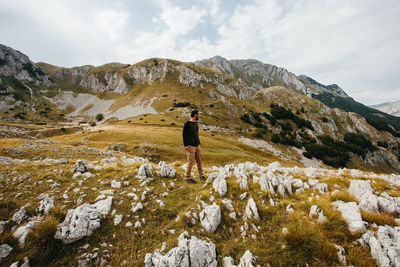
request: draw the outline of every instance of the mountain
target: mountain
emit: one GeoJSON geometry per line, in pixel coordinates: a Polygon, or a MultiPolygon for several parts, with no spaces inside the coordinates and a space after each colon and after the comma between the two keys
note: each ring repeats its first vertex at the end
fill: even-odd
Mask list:
{"type": "Polygon", "coordinates": [[[325,86],[306,76],[297,76],[281,68],[252,60],[230,61],[217,57],[218,64],[210,65],[157,58],[152,58],[133,64],[110,63],[100,66],[89,65],[66,68],[44,63],[32,63],[27,56],[7,47],[0,47],[1,52],[16,55],[1,62],[0,68],[14,71],[1,74],[0,113],[0,256],[1,266],[176,266],[282,266],[395,266],[400,258],[399,231],[400,197],[400,138],[391,121],[384,123],[384,114],[376,111],[376,119],[350,111],[364,112],[365,106],[359,106],[336,85],[325,86]],[[191,110],[196,108],[200,110],[199,130],[206,181],[200,180],[195,169],[191,172],[198,183],[189,185],[185,180],[186,159],[182,141],[182,128],[191,110]],[[348,108],[349,112],[323,103],[348,108]],[[315,96],[330,96],[320,101],[315,96]]]}
{"type": "Polygon", "coordinates": [[[65,68],[43,63],[32,64],[53,82],[53,86],[36,86],[36,82],[25,82],[20,91],[26,93],[30,91],[23,86],[29,86],[33,93],[30,97],[16,99],[12,93],[0,95],[3,120],[26,119],[40,123],[44,121],[77,122],[89,122],[95,125],[95,117],[99,114],[108,121],[137,121],[142,114],[148,114],[155,118],[162,116],[159,121],[167,121],[171,124],[180,125],[186,120],[186,114],[189,109],[198,108],[202,113],[202,126],[208,130],[230,132],[243,142],[270,151],[285,158],[307,164],[324,164],[336,167],[353,167],[385,171],[400,170],[398,162],[397,138],[396,123],[392,128],[385,120],[385,116],[374,118],[367,116],[358,110],[358,106],[345,103],[350,109],[337,109],[323,103],[338,104],[338,100],[353,101],[336,85],[325,86],[306,76],[296,76],[284,69],[254,60],[235,60],[229,61],[220,57],[215,57],[201,62],[189,63],[168,59],[152,58],[133,64],[110,63],[100,66],[84,66],[65,68]],[[334,100],[331,103],[314,98],[326,95],[332,96],[334,100]],[[264,145],[260,146],[254,138],[262,140],[264,145]],[[331,151],[329,155],[322,152],[327,150],[331,151]],[[29,106],[30,113],[25,109],[29,106]]]}
{"type": "Polygon", "coordinates": [[[376,109],[391,115],[395,116],[400,117],[400,100],[398,101],[390,102],[386,102],[381,104],[375,105],[370,106],[371,108],[376,109]]]}

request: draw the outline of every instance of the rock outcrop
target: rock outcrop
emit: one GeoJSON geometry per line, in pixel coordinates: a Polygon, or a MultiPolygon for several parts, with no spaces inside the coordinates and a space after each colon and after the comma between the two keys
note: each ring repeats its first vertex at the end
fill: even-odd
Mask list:
{"type": "Polygon", "coordinates": [[[146,267],[163,267],[167,266],[172,267],[217,267],[218,263],[217,261],[216,248],[215,244],[198,239],[193,236],[189,239],[185,237],[186,232],[180,235],[178,239],[178,246],[172,249],[164,255],[160,254],[159,252],[149,253],[146,254],[144,263],[146,267]]]}
{"type": "Polygon", "coordinates": [[[200,213],[200,220],[201,224],[206,231],[210,233],[214,233],[218,227],[221,221],[221,214],[220,207],[216,204],[212,204],[214,205],[209,205],[203,209],[200,213]]]}

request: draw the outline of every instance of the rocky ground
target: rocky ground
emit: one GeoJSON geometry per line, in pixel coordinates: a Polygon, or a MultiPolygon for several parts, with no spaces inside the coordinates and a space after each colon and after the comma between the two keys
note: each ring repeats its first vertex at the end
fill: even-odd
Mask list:
{"type": "Polygon", "coordinates": [[[0,263],[5,266],[42,266],[46,265],[107,266],[289,266],[297,265],[322,266],[398,266],[400,262],[400,232],[398,215],[400,211],[399,175],[378,174],[347,169],[330,169],[281,166],[277,161],[266,166],[251,162],[207,167],[206,172],[207,180],[193,185],[186,183],[182,177],[186,166],[179,162],[152,162],[145,158],[123,153],[120,144],[111,144],[104,149],[82,146],[69,146],[53,140],[28,140],[3,149],[0,159],[0,263]]]}

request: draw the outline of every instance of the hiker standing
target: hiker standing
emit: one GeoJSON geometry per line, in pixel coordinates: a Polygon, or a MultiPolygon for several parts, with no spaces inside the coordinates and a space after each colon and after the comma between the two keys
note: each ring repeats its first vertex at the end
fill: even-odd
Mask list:
{"type": "Polygon", "coordinates": [[[186,172],[185,176],[187,182],[192,183],[196,183],[196,181],[191,178],[191,169],[195,161],[196,161],[200,179],[205,180],[202,167],[200,142],[198,132],[198,126],[199,114],[198,110],[193,110],[191,113],[191,119],[184,124],[183,131],[183,139],[184,147],[186,151],[188,163],[186,172]]]}

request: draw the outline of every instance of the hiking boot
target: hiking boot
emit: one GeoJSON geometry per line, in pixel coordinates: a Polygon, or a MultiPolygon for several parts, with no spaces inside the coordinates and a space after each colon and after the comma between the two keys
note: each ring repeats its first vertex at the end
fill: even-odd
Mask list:
{"type": "Polygon", "coordinates": [[[186,178],[186,182],[190,183],[195,184],[196,182],[194,179],[190,178],[186,178]]]}
{"type": "Polygon", "coordinates": [[[206,180],[205,176],[203,174],[201,177],[200,175],[200,180],[206,180]]]}

